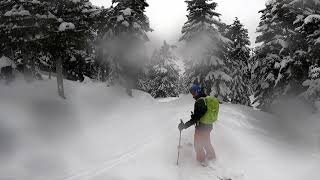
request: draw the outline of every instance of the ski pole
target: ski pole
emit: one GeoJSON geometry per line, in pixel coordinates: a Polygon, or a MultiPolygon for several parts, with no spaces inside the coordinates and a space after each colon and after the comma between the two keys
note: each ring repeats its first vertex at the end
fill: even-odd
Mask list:
{"type": "MultiPolygon", "coordinates": [[[[180,132],[179,140],[178,151],[177,162],[177,166],[179,163],[180,149],[181,147],[181,129],[180,132]]],[[[180,119],[180,120],[182,123],[184,122],[180,119]]]]}

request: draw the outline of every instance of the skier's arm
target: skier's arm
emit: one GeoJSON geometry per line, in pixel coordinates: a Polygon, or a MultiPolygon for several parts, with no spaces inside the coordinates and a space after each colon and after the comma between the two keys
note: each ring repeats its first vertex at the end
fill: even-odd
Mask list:
{"type": "Polygon", "coordinates": [[[203,99],[201,99],[197,101],[196,102],[194,106],[194,113],[190,121],[186,122],[185,125],[185,129],[188,128],[193,125],[199,121],[202,116],[206,113],[207,109],[206,105],[203,99]]]}

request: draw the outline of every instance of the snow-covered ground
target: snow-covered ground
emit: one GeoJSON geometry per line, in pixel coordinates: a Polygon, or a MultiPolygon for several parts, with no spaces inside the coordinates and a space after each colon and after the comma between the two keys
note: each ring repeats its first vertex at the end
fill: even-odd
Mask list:
{"type": "Polygon", "coordinates": [[[298,127],[302,127],[303,131],[299,132],[294,128],[287,128],[286,123],[271,115],[251,108],[237,105],[227,104],[221,105],[219,120],[215,125],[212,136],[218,159],[216,164],[205,167],[201,167],[196,163],[193,150],[193,127],[182,132],[182,146],[179,166],[176,165],[177,149],[179,134],[177,127],[180,118],[187,122],[194,102],[190,95],[183,95],[179,99],[175,98],[156,100],[147,94],[139,91],[134,91],[133,98],[125,95],[125,90],[118,88],[92,83],[82,84],[65,81],[65,87],[67,100],[62,100],[57,96],[55,81],[35,82],[29,86],[22,82],[12,84],[8,87],[0,84],[0,179],[11,180],[167,180],[214,180],[223,176],[230,177],[234,180],[238,179],[251,180],[286,180],[319,179],[320,147],[319,114],[310,115],[299,122],[293,121],[298,127]],[[303,126],[301,122],[309,122],[303,126]]]}

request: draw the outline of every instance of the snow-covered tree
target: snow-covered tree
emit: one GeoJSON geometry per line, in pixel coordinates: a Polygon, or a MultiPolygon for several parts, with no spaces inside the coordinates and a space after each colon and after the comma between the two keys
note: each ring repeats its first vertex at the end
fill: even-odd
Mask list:
{"type": "Polygon", "coordinates": [[[304,7],[302,12],[296,19],[295,24],[301,25],[297,29],[300,33],[304,34],[306,38],[305,38],[307,46],[305,49],[304,53],[308,62],[310,62],[308,78],[303,82],[303,86],[309,88],[304,92],[302,94],[308,101],[313,102],[320,101],[320,42],[320,1],[306,0],[298,0],[291,3],[297,8],[304,7]]]}
{"type": "Polygon", "coordinates": [[[128,94],[132,95],[131,89],[135,87],[138,80],[136,79],[141,71],[141,67],[145,58],[144,49],[144,43],[149,40],[146,32],[152,31],[149,25],[148,17],[144,14],[145,8],[149,6],[145,0],[112,0],[113,5],[108,12],[111,13],[110,18],[108,22],[109,26],[108,30],[105,32],[104,39],[106,42],[104,46],[105,54],[108,58],[110,70],[109,76],[107,77],[109,82],[114,83],[119,83],[126,86],[128,94]]]}
{"type": "MultiPolygon", "coordinates": [[[[47,0],[20,0],[12,1],[10,0],[0,1],[0,38],[1,46],[5,54],[11,53],[10,55],[22,54],[23,58],[24,71],[26,79],[30,79],[30,68],[33,75],[36,67],[42,67],[51,66],[55,64],[57,68],[49,67],[50,71],[53,69],[57,72],[59,94],[64,97],[62,81],[63,75],[70,76],[70,74],[83,73],[83,67],[80,71],[78,64],[87,60],[90,56],[89,52],[94,50],[88,48],[88,42],[92,35],[92,31],[91,27],[92,21],[91,15],[97,9],[87,0],[59,0],[55,1],[47,0]],[[76,62],[77,61],[77,66],[67,64],[76,62]],[[66,67],[63,72],[62,65],[66,67]]],[[[21,62],[15,62],[18,64],[21,62]]]]}
{"type": "Polygon", "coordinates": [[[250,105],[251,86],[250,85],[251,83],[249,77],[249,69],[250,47],[249,49],[250,42],[248,34],[248,30],[244,28],[244,27],[241,23],[237,17],[233,23],[227,28],[226,37],[231,40],[233,44],[229,51],[229,56],[232,61],[232,75],[231,73],[233,79],[231,85],[231,92],[230,96],[231,102],[235,103],[239,103],[245,105],[250,105]]]}
{"type": "Polygon", "coordinates": [[[189,13],[187,16],[188,20],[184,25],[182,29],[182,35],[179,41],[185,41],[189,62],[186,63],[187,66],[185,75],[189,81],[186,83],[190,84],[196,81],[202,84],[207,92],[218,97],[223,100],[228,100],[228,97],[231,91],[229,85],[231,81],[230,59],[228,58],[227,51],[230,41],[230,40],[221,35],[218,29],[221,24],[219,21],[220,14],[214,11],[218,3],[212,2],[209,0],[188,0],[186,1],[189,13]]]}
{"type": "Polygon", "coordinates": [[[13,74],[13,69],[16,67],[13,61],[9,58],[5,56],[1,56],[3,57],[0,57],[0,80],[4,79],[6,82],[6,84],[9,84],[12,80],[14,75],[13,74]]]}
{"type": "MultiPolygon", "coordinates": [[[[288,50],[289,44],[291,39],[290,35],[294,34],[293,19],[296,15],[291,13],[288,3],[282,0],[275,1],[272,1],[267,4],[265,9],[260,11],[262,14],[260,23],[257,31],[261,33],[257,38],[256,43],[261,43],[263,44],[255,49],[255,63],[253,67],[253,72],[254,88],[256,100],[260,102],[260,107],[264,109],[268,109],[272,102],[286,90],[278,83],[282,77],[280,76],[282,69],[286,67],[292,60],[288,50]]],[[[285,74],[288,73],[290,72],[285,70],[285,74]]]]}
{"type": "Polygon", "coordinates": [[[305,28],[307,16],[314,14],[319,7],[316,1],[303,0],[275,0],[267,4],[265,9],[259,12],[262,12],[261,21],[258,30],[261,34],[256,41],[263,44],[256,49],[254,58],[256,61],[253,70],[254,89],[256,93],[256,98],[260,103],[260,107],[264,109],[269,109],[270,105],[276,103],[280,96],[296,96],[306,90],[302,84],[309,76],[309,70],[316,60],[318,55],[312,56],[313,52],[318,52],[317,47],[310,46],[310,42],[316,42],[313,40],[309,41],[311,36],[307,33],[305,28]],[[308,2],[314,5],[307,7],[308,2]]]}
{"type": "Polygon", "coordinates": [[[65,76],[72,75],[81,75],[83,70],[81,66],[75,65],[75,63],[86,64],[82,61],[90,60],[90,56],[88,46],[89,41],[92,35],[92,29],[90,28],[93,23],[91,18],[92,14],[98,9],[87,0],[70,0],[66,1],[62,0],[53,1],[45,0],[41,0],[46,2],[50,5],[48,8],[51,13],[52,11],[55,21],[47,24],[49,38],[45,39],[44,48],[52,55],[55,62],[57,75],[58,89],[59,95],[64,98],[63,81],[63,73],[65,76]],[[63,66],[65,68],[63,71],[63,66]]]}
{"type": "Polygon", "coordinates": [[[100,81],[105,82],[107,81],[107,76],[109,73],[109,68],[108,59],[110,58],[107,53],[108,52],[104,53],[105,45],[107,43],[112,33],[113,32],[109,29],[112,25],[112,20],[111,16],[113,15],[112,11],[115,10],[112,7],[108,8],[101,8],[97,13],[95,16],[95,20],[94,29],[96,29],[96,35],[94,41],[95,53],[96,75],[96,79],[100,81]],[[111,34],[107,34],[110,32],[111,34]]]}
{"type": "Polygon", "coordinates": [[[4,0],[0,2],[0,41],[1,51],[8,56],[14,58],[15,52],[19,52],[23,55],[22,62],[16,62],[18,65],[23,64],[23,69],[26,81],[31,81],[35,73],[35,61],[34,56],[41,51],[41,40],[47,38],[46,29],[43,19],[49,21],[54,17],[51,12],[47,11],[48,5],[44,2],[29,0],[18,0],[14,1],[8,0],[4,0]]]}
{"type": "Polygon", "coordinates": [[[145,88],[144,90],[151,94],[154,98],[163,97],[177,97],[179,94],[179,73],[178,68],[176,64],[177,58],[172,52],[171,49],[176,47],[167,44],[165,40],[163,45],[159,51],[155,51],[151,59],[150,68],[148,71],[146,79],[143,84],[145,88]]]}
{"type": "Polygon", "coordinates": [[[304,98],[312,102],[320,102],[320,67],[318,66],[313,66],[310,68],[309,75],[309,79],[305,81],[304,80],[303,86],[308,87],[308,89],[304,92],[302,94],[304,98]]]}

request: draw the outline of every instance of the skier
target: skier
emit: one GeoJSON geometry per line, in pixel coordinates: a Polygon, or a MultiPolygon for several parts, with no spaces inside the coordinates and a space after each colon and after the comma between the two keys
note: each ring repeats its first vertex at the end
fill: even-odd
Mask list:
{"type": "Polygon", "coordinates": [[[215,160],[216,158],[215,152],[210,139],[210,134],[213,128],[213,123],[217,120],[219,108],[219,101],[215,97],[207,96],[204,92],[200,85],[195,84],[190,88],[190,92],[196,101],[194,107],[194,112],[191,116],[191,120],[185,123],[181,122],[178,126],[178,128],[181,132],[184,129],[186,129],[195,124],[194,143],[194,147],[196,154],[196,159],[200,164],[205,165],[209,161],[215,160]]]}

